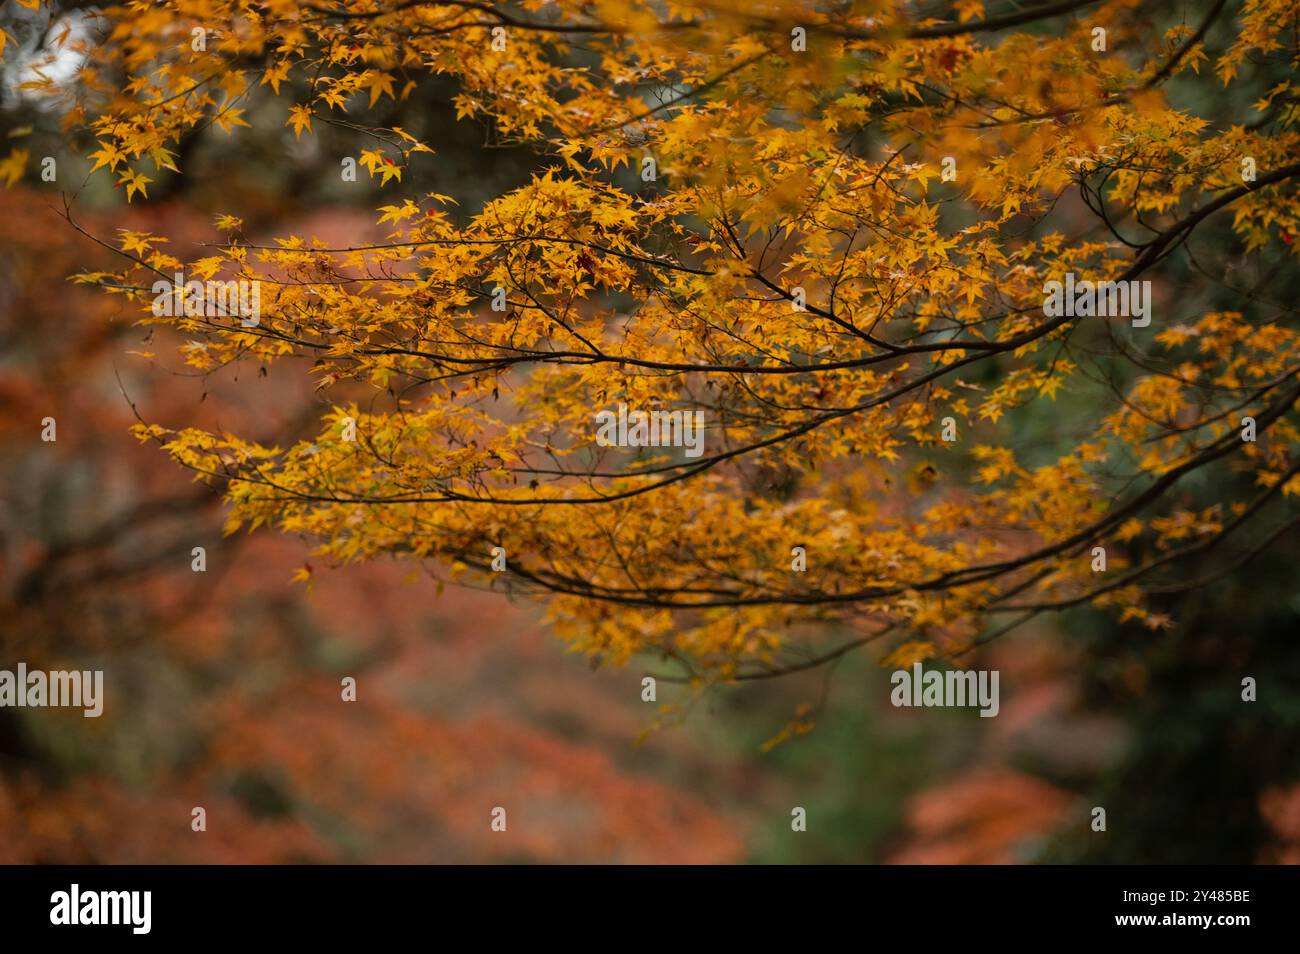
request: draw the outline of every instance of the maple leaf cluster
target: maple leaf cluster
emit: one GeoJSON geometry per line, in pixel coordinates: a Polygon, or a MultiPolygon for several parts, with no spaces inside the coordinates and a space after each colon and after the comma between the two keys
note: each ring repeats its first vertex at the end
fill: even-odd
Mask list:
{"type": "Polygon", "coordinates": [[[138,200],[196,129],[215,127],[238,137],[251,104],[272,101],[296,140],[337,125],[359,136],[358,163],[391,198],[376,212],[386,240],[338,247],[301,234],[249,240],[233,198],[215,254],[186,262],[162,234],[123,234],[124,269],[83,275],[187,336],[185,360],[204,373],[242,362],[312,374],[329,404],[313,437],[276,446],[239,434],[142,423],[137,434],[225,489],[231,530],[264,526],[313,538],[323,559],[342,564],[397,553],[455,578],[544,596],[559,634],[598,660],[658,652],[700,684],[801,668],[870,641],[913,658],[954,657],[1047,611],[1092,603],[1156,629],[1170,621],[1147,606],[1147,595],[1202,583],[1178,578],[1179,558],[1245,542],[1224,565],[1231,570],[1296,522],[1299,337],[1290,300],[1269,290],[1295,286],[1299,210],[1294,45],[1285,39],[1295,0],[1215,3],[1193,20],[1119,0],[1011,10],[969,1],[929,18],[900,1],[651,4],[610,0],[469,4],[388,0],[168,0],[104,5],[94,16],[104,42],[67,41],[87,58],[71,95],[50,78],[28,86],[66,100],[94,161],[138,200]],[[433,75],[454,81],[456,114],[539,156],[545,168],[519,187],[462,210],[431,175],[438,147],[381,118],[433,75]],[[254,328],[228,316],[150,314],[150,282],[179,270],[262,283],[262,315],[254,328]],[[606,447],[597,441],[596,413],[616,406],[704,413],[704,455],[669,447],[606,447]],[[1153,323],[1045,312],[1044,287],[1068,274],[1088,282],[1150,282],[1153,323]],[[792,634],[831,621],[857,634],[849,645],[805,647],[792,634]],[[1188,496],[1209,481],[1213,500],[1188,496]]]}

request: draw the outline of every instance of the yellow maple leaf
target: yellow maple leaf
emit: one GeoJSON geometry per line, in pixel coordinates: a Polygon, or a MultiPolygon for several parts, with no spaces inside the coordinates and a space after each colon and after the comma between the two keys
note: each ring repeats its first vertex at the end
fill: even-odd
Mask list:
{"type": "Polygon", "coordinates": [[[391,74],[381,71],[375,71],[364,85],[370,92],[369,106],[373,107],[382,95],[387,94],[390,99],[394,98],[394,82],[391,74]]]}
{"type": "Polygon", "coordinates": [[[880,660],[880,664],[883,668],[898,669],[906,669],[919,662],[936,657],[936,648],[932,642],[923,640],[911,640],[901,644],[880,660]]]}
{"type": "Polygon", "coordinates": [[[312,111],[310,106],[298,104],[291,107],[289,120],[285,124],[293,126],[295,133],[296,141],[304,129],[310,132],[312,111]]]}
{"type": "Polygon", "coordinates": [[[137,191],[147,199],[146,185],[154,180],[134,170],[127,169],[118,180],[118,185],[126,185],[126,192],[128,203],[137,191]]]}
{"type": "Polygon", "coordinates": [[[14,147],[4,160],[0,160],[0,180],[3,180],[6,188],[12,188],[23,176],[29,156],[29,150],[14,147]]]}
{"type": "Polygon", "coordinates": [[[125,160],[125,155],[112,143],[100,141],[100,149],[90,154],[91,158],[96,160],[91,170],[92,173],[102,167],[107,166],[115,172],[117,166],[125,160]]]}

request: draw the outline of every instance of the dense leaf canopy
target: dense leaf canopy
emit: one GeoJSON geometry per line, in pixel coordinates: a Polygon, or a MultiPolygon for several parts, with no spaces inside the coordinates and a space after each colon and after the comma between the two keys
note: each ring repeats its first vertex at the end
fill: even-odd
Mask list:
{"type": "Polygon", "coordinates": [[[382,240],[332,247],[310,235],[246,236],[237,194],[216,225],[227,237],[196,260],[161,235],[130,231],[110,240],[129,260],[120,271],[81,276],[137,303],[142,320],[179,328],[188,364],[206,373],[237,363],[312,376],[327,403],[313,435],[280,440],[142,422],[138,433],[226,490],[230,528],[268,526],[313,539],[326,559],[348,563],[396,553],[441,575],[543,596],[562,637],[601,660],[660,653],[702,681],[762,676],[816,664],[872,640],[893,664],[961,654],[1041,612],[1090,602],[1156,629],[1165,623],[1147,596],[1202,584],[1179,573],[1180,557],[1217,550],[1219,572],[1232,572],[1296,521],[1286,498],[1300,489],[1295,403],[1300,395],[1294,235],[1300,228],[1294,0],[1193,4],[908,2],[424,2],[420,0],[168,0],[102,5],[88,21],[109,43],[75,30],[64,41],[89,57],[74,93],[38,77],[32,88],[62,98],[97,167],[137,201],[176,164],[186,136],[275,117],[290,142],[331,125],[356,134],[356,163],[383,188],[382,240]],[[455,82],[455,110],[492,144],[525,144],[543,163],[531,180],[474,208],[459,208],[431,173],[439,147],[381,119],[435,74],[455,82]],[[703,413],[703,449],[604,447],[595,415],[617,407],[703,413]],[[152,286],[174,276],[262,282],[257,324],[233,314],[154,315],[152,286]],[[1149,282],[1150,321],[1046,307],[1047,287],[1077,281],[1149,282]],[[839,622],[846,641],[811,638],[806,623],[839,622]]]}

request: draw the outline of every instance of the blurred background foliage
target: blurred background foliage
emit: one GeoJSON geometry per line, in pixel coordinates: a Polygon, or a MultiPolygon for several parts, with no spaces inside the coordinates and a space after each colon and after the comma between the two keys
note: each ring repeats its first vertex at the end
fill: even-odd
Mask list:
{"type": "MultiPolygon", "coordinates": [[[[636,744],[656,710],[640,700],[642,665],[595,673],[548,638],[533,607],[512,606],[497,594],[435,589],[397,564],[317,572],[311,591],[288,582],[307,544],[268,535],[222,539],[216,497],[126,433],[136,408],[151,421],[219,426],[274,417],[279,431],[315,399],[300,381],[241,369],[195,378],[110,298],[67,282],[73,272],[107,266],[107,253],[59,216],[66,196],[85,230],[102,238],[121,226],[190,236],[197,259],[218,212],[243,216],[249,238],[275,230],[356,243],[372,233],[380,192],[369,179],[341,182],[339,160],[361,148],[354,130],[325,124],[299,141],[254,97],[238,140],[207,129],[181,143],[183,175],[161,171],[147,201],[126,207],[106,176],[87,177],[84,143],[70,141],[46,104],[19,93],[22,57],[6,60],[0,107],[0,152],[13,131],[33,126],[29,149],[58,159],[58,181],[43,184],[35,167],[0,203],[0,668],[104,668],[108,703],[102,720],[83,719],[79,711],[0,709],[0,862],[588,861],[607,862],[1300,862],[1300,596],[1295,585],[1300,542],[1285,538],[1234,578],[1166,602],[1174,626],[1161,634],[1082,609],[984,648],[976,665],[1002,672],[1002,713],[891,708],[888,675],[868,651],[815,671],[696,697],[663,682],[658,700],[682,703],[683,718],[636,744]],[[1259,702],[1242,704],[1237,672],[1256,673],[1259,702]],[[358,677],[358,702],[339,702],[339,679],[358,677]],[[508,807],[508,833],[489,832],[489,811],[508,807]],[[207,573],[191,573],[191,547],[207,547],[207,573]],[[58,443],[39,440],[43,417],[58,419],[58,443]],[[191,832],[191,807],[207,807],[208,831],[191,832]],[[1091,831],[1091,807],[1107,808],[1108,831],[1091,831]],[[807,809],[807,832],[791,832],[793,808],[807,809]]],[[[491,127],[454,119],[448,82],[429,81],[374,122],[400,126],[437,148],[414,172],[420,185],[456,197],[462,216],[528,178],[538,159],[523,149],[498,145],[491,127]]],[[[1019,426],[1027,453],[1068,441],[1068,403],[1035,403],[1019,426]]],[[[9,2],[6,28],[31,48],[41,24],[9,2]]],[[[1189,506],[1212,504],[1215,487],[1189,484],[1189,506]]],[[[1295,301],[1294,269],[1274,291],[1295,301]]]]}

